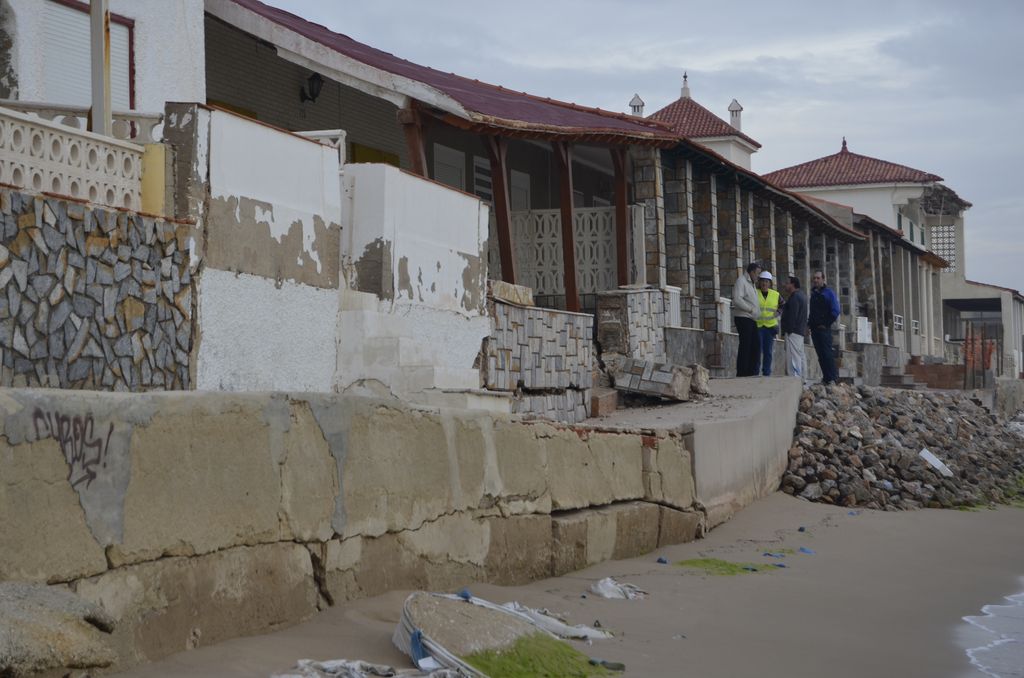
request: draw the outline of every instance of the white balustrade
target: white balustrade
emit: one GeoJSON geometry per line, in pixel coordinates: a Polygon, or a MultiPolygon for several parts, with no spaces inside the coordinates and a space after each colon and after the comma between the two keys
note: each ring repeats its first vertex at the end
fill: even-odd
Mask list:
{"type": "MultiPolygon", "coordinates": [[[[85,107],[60,104],[6,99],[0,99],[0,108],[5,108],[31,115],[75,129],[84,130],[88,127],[89,108],[85,107]]],[[[157,143],[160,139],[157,129],[163,122],[163,115],[159,113],[148,113],[136,111],[114,111],[112,115],[113,121],[112,130],[114,138],[139,144],[157,143]]]]}
{"type": "Polygon", "coordinates": [[[296,133],[299,135],[338,149],[339,163],[339,167],[343,167],[346,161],[346,141],[347,135],[345,130],[340,129],[328,130],[300,131],[296,133]]]}
{"type": "Polygon", "coordinates": [[[19,187],[31,192],[50,192],[101,205],[139,210],[140,200],[143,147],[137,144],[95,134],[34,116],[0,107],[0,182],[19,187]]]}

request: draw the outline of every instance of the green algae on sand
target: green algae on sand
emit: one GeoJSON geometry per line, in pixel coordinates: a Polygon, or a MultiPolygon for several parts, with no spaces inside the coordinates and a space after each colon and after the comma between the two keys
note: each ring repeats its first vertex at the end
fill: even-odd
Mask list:
{"type": "Polygon", "coordinates": [[[510,648],[503,650],[490,650],[472,654],[462,658],[465,662],[492,678],[594,678],[615,675],[607,669],[590,664],[589,658],[567,643],[541,633],[519,638],[510,648]]]}
{"type": "Polygon", "coordinates": [[[777,569],[772,563],[738,563],[712,558],[700,558],[680,561],[675,565],[686,568],[701,570],[706,574],[718,576],[731,576],[769,571],[777,569]]]}

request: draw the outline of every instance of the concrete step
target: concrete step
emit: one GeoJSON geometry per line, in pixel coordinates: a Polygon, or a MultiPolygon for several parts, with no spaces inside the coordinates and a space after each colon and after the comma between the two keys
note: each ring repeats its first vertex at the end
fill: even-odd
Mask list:
{"type": "Polygon", "coordinates": [[[428,406],[456,409],[475,410],[504,414],[512,414],[513,393],[507,392],[499,392],[480,389],[428,389],[410,397],[414,401],[428,406]]]}
{"type": "Polygon", "coordinates": [[[837,380],[838,383],[851,385],[860,386],[864,384],[862,377],[852,376],[846,376],[840,375],[837,380]]]}
{"type": "Polygon", "coordinates": [[[881,386],[889,388],[896,388],[910,390],[922,390],[926,388],[925,385],[917,383],[911,375],[882,375],[880,382],[881,386]]]}

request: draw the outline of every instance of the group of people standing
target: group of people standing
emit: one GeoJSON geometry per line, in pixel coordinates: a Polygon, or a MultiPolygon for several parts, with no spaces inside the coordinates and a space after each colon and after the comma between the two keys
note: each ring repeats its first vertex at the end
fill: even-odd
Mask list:
{"type": "Polygon", "coordinates": [[[790,275],[784,284],[785,299],[773,288],[774,280],[772,273],[762,269],[758,263],[752,263],[747,266],[745,275],[739,276],[733,290],[733,313],[739,340],[737,360],[737,376],[770,376],[772,372],[773,345],[780,331],[785,341],[787,374],[806,380],[806,364],[804,352],[805,337],[810,335],[821,367],[824,383],[835,383],[838,377],[832,345],[831,328],[840,315],[840,306],[834,291],[828,287],[823,271],[815,271],[812,280],[812,290],[810,301],[801,288],[800,279],[790,275]]]}

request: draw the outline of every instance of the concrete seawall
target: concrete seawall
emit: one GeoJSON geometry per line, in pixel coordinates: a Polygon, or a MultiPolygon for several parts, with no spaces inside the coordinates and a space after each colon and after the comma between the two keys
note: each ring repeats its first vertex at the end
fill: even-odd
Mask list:
{"type": "Polygon", "coordinates": [[[0,580],[23,580],[67,586],[89,601],[99,602],[120,621],[112,639],[122,668],[190,648],[298,622],[324,606],[397,588],[446,589],[477,581],[512,584],[571,571],[605,559],[635,556],[663,545],[693,539],[704,527],[704,514],[695,510],[694,462],[683,432],[635,426],[616,430],[522,422],[487,414],[409,409],[392,402],[329,394],[115,393],[15,389],[0,391],[0,512],[6,519],[0,538],[0,580]]]}

